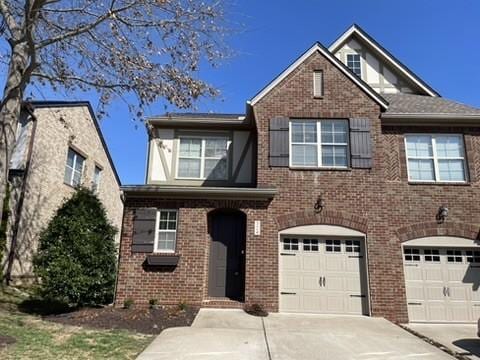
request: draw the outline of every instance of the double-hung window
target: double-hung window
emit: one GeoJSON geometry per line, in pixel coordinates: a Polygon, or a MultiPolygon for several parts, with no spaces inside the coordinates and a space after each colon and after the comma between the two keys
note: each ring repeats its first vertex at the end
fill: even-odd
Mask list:
{"type": "Polygon", "coordinates": [[[64,182],[69,185],[75,187],[81,185],[82,175],[84,166],[85,158],[81,155],[72,149],[70,147],[68,150],[66,166],[65,167],[64,182]]]}
{"type": "Polygon", "coordinates": [[[317,168],[321,167],[334,168],[346,168],[348,164],[348,124],[347,120],[292,120],[290,123],[290,167],[306,167],[317,168]]]}
{"type": "Polygon", "coordinates": [[[178,161],[177,178],[201,179],[214,180],[226,180],[228,176],[228,149],[230,142],[227,137],[180,137],[179,142],[179,150],[178,161]]]}
{"type": "Polygon", "coordinates": [[[347,54],[347,67],[354,73],[359,77],[361,77],[361,56],[358,54],[347,54]]]}
{"type": "Polygon", "coordinates": [[[466,172],[466,164],[463,140],[462,136],[457,134],[415,134],[405,136],[408,175],[409,181],[428,182],[465,182],[467,177],[466,172]]]}
{"type": "Polygon", "coordinates": [[[154,251],[157,252],[175,252],[176,244],[177,218],[177,210],[161,209],[157,211],[156,224],[156,231],[154,251]]]}

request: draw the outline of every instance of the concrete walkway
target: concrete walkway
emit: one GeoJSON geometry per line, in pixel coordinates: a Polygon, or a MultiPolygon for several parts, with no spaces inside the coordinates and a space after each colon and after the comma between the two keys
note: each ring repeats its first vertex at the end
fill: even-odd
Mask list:
{"type": "Polygon", "coordinates": [[[228,310],[202,309],[190,328],[173,328],[163,331],[137,359],[144,360],[183,359],[194,360],[201,359],[256,360],[286,360],[295,359],[308,360],[312,359],[329,360],[398,360],[403,359],[442,360],[453,359],[450,356],[386,320],[378,318],[347,316],[272,314],[265,318],[249,316],[241,310],[228,310]]]}
{"type": "Polygon", "coordinates": [[[480,360],[480,339],[477,335],[477,326],[473,324],[408,324],[407,327],[422,335],[423,335],[437,342],[450,349],[456,353],[470,359],[480,360]]]}

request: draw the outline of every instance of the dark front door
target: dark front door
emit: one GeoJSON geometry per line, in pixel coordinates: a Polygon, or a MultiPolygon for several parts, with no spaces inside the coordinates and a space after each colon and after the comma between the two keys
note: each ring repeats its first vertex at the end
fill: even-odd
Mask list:
{"type": "Polygon", "coordinates": [[[209,296],[216,297],[226,297],[234,300],[243,301],[244,297],[245,281],[245,252],[246,224],[245,215],[240,212],[214,212],[210,218],[210,229],[211,241],[209,263],[209,296]]]}

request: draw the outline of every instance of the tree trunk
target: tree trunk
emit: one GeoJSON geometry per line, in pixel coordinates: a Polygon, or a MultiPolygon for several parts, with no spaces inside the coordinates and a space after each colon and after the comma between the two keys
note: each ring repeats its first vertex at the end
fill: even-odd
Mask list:
{"type": "Polygon", "coordinates": [[[4,95],[0,106],[0,218],[2,218],[3,205],[6,194],[6,186],[8,179],[9,168],[11,156],[15,145],[17,125],[20,117],[24,91],[29,79],[25,79],[25,73],[30,60],[29,55],[27,41],[16,42],[12,47],[12,53],[4,91],[4,95]]]}

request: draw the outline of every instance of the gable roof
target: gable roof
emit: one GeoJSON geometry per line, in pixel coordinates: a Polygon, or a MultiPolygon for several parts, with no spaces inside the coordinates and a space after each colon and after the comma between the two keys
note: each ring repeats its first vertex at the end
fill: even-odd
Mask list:
{"type": "Polygon", "coordinates": [[[353,82],[375,101],[385,110],[388,106],[388,102],[365,82],[357,76],[346,66],[338,59],[326,48],[318,42],[317,42],[298,58],[293,63],[252,98],[248,103],[253,106],[259,101],[275,87],[310,56],[318,51],[342,72],[353,82]]]}
{"type": "Polygon", "coordinates": [[[331,53],[335,53],[347,40],[355,35],[363,41],[369,46],[378,54],[383,58],[395,69],[400,73],[404,75],[417,86],[424,91],[426,95],[437,97],[441,95],[400,61],[368,34],[359,26],[357,24],[353,24],[350,28],[345,31],[341,36],[330,45],[329,50],[331,53]]]}
{"type": "Polygon", "coordinates": [[[383,95],[389,100],[390,105],[387,111],[382,114],[382,118],[391,118],[412,117],[417,116],[423,118],[428,117],[432,118],[435,117],[444,118],[448,117],[451,119],[468,117],[475,118],[473,117],[480,118],[480,109],[476,108],[457,102],[443,98],[409,94],[397,93],[399,94],[387,94],[383,95]]]}
{"type": "Polygon", "coordinates": [[[121,182],[112,159],[98,122],[94,112],[89,101],[58,101],[52,100],[54,101],[24,101],[29,104],[34,108],[63,107],[76,107],[85,106],[87,107],[104,150],[106,154],[107,158],[116,180],[119,186],[121,186],[121,182]]]}

